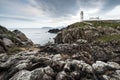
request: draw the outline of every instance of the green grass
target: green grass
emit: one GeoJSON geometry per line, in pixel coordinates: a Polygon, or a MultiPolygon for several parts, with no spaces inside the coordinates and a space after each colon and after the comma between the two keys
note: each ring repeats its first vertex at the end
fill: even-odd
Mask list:
{"type": "Polygon", "coordinates": [[[105,35],[99,38],[98,40],[100,41],[107,42],[115,40],[120,40],[120,34],[115,34],[113,35],[105,35]]]}
{"type": "Polygon", "coordinates": [[[120,28],[120,22],[112,21],[86,21],[92,23],[93,25],[93,27],[98,27],[99,26],[104,27],[108,27],[117,28],[119,26],[120,28]]]}
{"type": "Polygon", "coordinates": [[[85,25],[89,25],[88,24],[81,22],[77,22],[68,26],[70,27],[68,28],[76,28],[81,27],[82,29],[85,25]]]}
{"type": "Polygon", "coordinates": [[[119,26],[120,28],[120,22],[114,21],[109,21],[105,20],[107,21],[103,20],[104,21],[88,21],[81,22],[77,22],[68,26],[68,28],[78,28],[79,27],[84,28],[84,26],[89,25],[91,24],[86,24],[89,23],[93,24],[90,26],[95,27],[100,27],[98,26],[104,27],[108,27],[117,28],[119,26]],[[84,22],[88,22],[86,23],[84,22]]]}

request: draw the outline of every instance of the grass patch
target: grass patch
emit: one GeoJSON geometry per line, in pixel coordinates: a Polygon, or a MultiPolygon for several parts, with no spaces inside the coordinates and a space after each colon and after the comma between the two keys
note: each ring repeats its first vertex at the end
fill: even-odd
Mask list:
{"type": "Polygon", "coordinates": [[[68,28],[76,28],[81,27],[82,29],[85,25],[89,25],[88,24],[81,22],[76,22],[76,23],[69,25],[68,28]]]}
{"type": "Polygon", "coordinates": [[[13,48],[8,48],[8,53],[12,54],[17,53],[23,50],[20,49],[20,47],[11,47],[13,48]]]}
{"type": "Polygon", "coordinates": [[[105,35],[99,38],[98,40],[100,41],[107,42],[115,40],[120,40],[120,34],[115,34],[113,35],[105,35]]]}
{"type": "Polygon", "coordinates": [[[107,27],[118,28],[116,27],[120,26],[120,22],[114,21],[86,21],[93,24],[93,27],[98,27],[99,26],[103,27],[107,27]]]}
{"type": "Polygon", "coordinates": [[[94,27],[100,27],[98,26],[104,27],[108,27],[117,28],[119,26],[120,28],[120,22],[114,21],[115,20],[112,21],[106,20],[103,20],[99,21],[87,21],[81,22],[77,22],[68,26],[68,28],[76,28],[81,27],[79,28],[84,28],[84,26],[89,25],[90,25],[94,27]],[[92,24],[93,25],[91,25],[91,24],[92,24]]]}

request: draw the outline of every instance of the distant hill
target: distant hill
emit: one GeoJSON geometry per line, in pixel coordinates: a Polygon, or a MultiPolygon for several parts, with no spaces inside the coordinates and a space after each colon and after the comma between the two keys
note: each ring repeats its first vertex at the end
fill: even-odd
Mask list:
{"type": "Polygon", "coordinates": [[[52,29],[52,27],[43,27],[40,29],[52,29]]]}

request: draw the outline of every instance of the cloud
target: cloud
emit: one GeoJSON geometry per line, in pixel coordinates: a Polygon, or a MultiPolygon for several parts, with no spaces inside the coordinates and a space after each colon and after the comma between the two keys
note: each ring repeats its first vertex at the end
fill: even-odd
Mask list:
{"type": "Polygon", "coordinates": [[[108,11],[105,15],[105,19],[120,19],[119,17],[120,15],[120,5],[117,6],[110,11],[108,11]]]}
{"type": "Polygon", "coordinates": [[[34,21],[34,19],[26,17],[21,16],[17,16],[5,15],[0,15],[0,18],[5,19],[6,19],[10,20],[8,19],[12,20],[10,19],[15,20],[28,21],[34,21]]]}
{"type": "Polygon", "coordinates": [[[4,23],[5,24],[10,24],[10,21],[13,25],[15,24],[15,25],[19,24],[23,24],[22,26],[26,27],[33,26],[64,26],[68,25],[77,21],[80,21],[80,11],[83,10],[84,12],[84,17],[85,19],[89,19],[89,17],[94,17],[99,16],[103,19],[113,18],[113,15],[115,19],[116,18],[118,17],[120,12],[119,11],[120,1],[118,0],[83,0],[10,0],[0,0],[0,22],[1,20],[0,24],[4,23]],[[16,24],[13,22],[15,21],[16,23],[16,24]],[[30,24],[32,25],[29,25],[30,24]]]}

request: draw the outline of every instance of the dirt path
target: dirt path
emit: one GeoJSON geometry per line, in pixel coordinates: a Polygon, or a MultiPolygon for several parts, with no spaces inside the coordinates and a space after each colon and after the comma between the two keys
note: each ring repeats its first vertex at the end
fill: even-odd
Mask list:
{"type": "Polygon", "coordinates": [[[23,48],[25,47],[21,48],[22,51],[29,52],[37,52],[41,49],[34,46],[30,46],[32,47],[23,48]]]}

